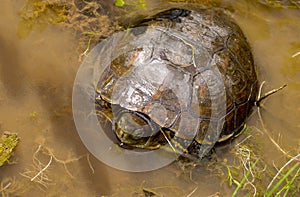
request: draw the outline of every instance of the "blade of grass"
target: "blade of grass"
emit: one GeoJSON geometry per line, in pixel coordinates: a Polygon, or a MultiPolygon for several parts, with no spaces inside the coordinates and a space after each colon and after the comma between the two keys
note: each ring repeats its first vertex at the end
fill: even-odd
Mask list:
{"type": "Polygon", "coordinates": [[[232,197],[235,197],[240,188],[241,188],[247,179],[250,174],[252,169],[254,168],[258,161],[257,159],[251,166],[251,168],[249,168],[247,172],[246,173],[246,174],[241,181],[237,187],[232,195],[232,197]]]}
{"type": "Polygon", "coordinates": [[[289,165],[292,161],[297,160],[298,157],[300,157],[300,154],[296,155],[295,157],[293,157],[286,163],[285,164],[277,173],[274,177],[270,183],[267,188],[268,191],[269,189],[273,183],[274,181],[277,177],[282,171],[285,167],[289,165]]]}
{"type": "Polygon", "coordinates": [[[296,179],[297,178],[299,177],[300,173],[300,167],[297,171],[297,173],[295,175],[287,185],[288,185],[288,186],[285,192],[284,197],[287,196],[287,195],[290,190],[296,179]]]}
{"type": "Polygon", "coordinates": [[[267,190],[265,195],[266,197],[270,197],[279,187],[288,176],[299,166],[299,163],[296,163],[285,175],[281,178],[273,188],[269,191],[267,190]]]}

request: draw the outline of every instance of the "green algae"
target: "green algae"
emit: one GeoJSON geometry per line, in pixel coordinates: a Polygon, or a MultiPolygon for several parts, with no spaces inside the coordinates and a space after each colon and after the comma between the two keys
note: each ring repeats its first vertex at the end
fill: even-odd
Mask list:
{"type": "Polygon", "coordinates": [[[52,3],[48,1],[38,0],[28,0],[23,8],[19,13],[20,18],[21,16],[21,20],[18,25],[18,29],[17,34],[19,38],[24,38],[28,36],[35,27],[39,30],[43,30],[50,24],[57,24],[62,22],[66,20],[68,15],[68,9],[66,5],[53,2],[52,3]]]}
{"type": "Polygon", "coordinates": [[[9,160],[12,155],[14,148],[18,145],[19,139],[19,138],[16,133],[10,133],[6,131],[5,131],[1,137],[0,140],[0,166],[2,166],[7,162],[9,162],[9,160]]]}

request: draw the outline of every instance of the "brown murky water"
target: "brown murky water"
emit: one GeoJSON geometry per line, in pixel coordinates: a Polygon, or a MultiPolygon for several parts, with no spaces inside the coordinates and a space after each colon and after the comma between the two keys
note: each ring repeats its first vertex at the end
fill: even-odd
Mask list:
{"type": "MultiPolygon", "coordinates": [[[[292,156],[299,154],[300,148],[300,103],[300,55],[296,55],[300,50],[300,11],[291,9],[271,9],[251,1],[223,2],[223,5],[233,10],[232,14],[247,36],[252,47],[256,62],[260,72],[260,79],[266,81],[265,92],[285,84],[289,86],[263,102],[265,107],[261,109],[262,118],[268,134],[263,129],[256,109],[247,124],[249,129],[231,143],[216,149],[217,162],[203,161],[196,169],[183,171],[177,163],[152,172],[142,173],[129,173],[116,170],[105,165],[90,155],[80,140],[73,122],[71,105],[72,88],[77,70],[81,63],[78,59],[81,53],[77,50],[79,42],[73,30],[57,26],[50,25],[42,29],[36,28],[26,37],[21,39],[17,37],[18,26],[20,19],[18,13],[26,1],[15,1],[5,0],[1,2],[0,35],[0,132],[6,131],[17,132],[21,140],[12,158],[13,164],[0,167],[1,192],[3,196],[100,196],[104,195],[127,196],[143,196],[143,188],[151,188],[159,194],[166,196],[207,196],[215,194],[222,196],[231,196],[236,187],[233,183],[231,187],[227,178],[227,165],[237,172],[236,179],[240,181],[244,171],[241,164],[240,169],[232,167],[239,163],[243,157],[237,157],[240,145],[244,145],[251,148],[244,151],[244,155],[251,152],[251,158],[260,158],[257,173],[264,176],[257,177],[253,183],[260,192],[264,190],[276,172],[275,166],[279,169],[289,158],[273,144],[269,137],[273,138],[283,150],[292,156]],[[43,163],[38,164],[34,157],[43,163]]],[[[239,191],[238,195],[253,194],[255,189],[248,184],[245,190],[239,191]]],[[[160,4],[158,0],[149,1],[146,2],[145,12],[149,8],[160,4]]],[[[111,2],[106,4],[103,9],[110,9],[111,2]]]]}

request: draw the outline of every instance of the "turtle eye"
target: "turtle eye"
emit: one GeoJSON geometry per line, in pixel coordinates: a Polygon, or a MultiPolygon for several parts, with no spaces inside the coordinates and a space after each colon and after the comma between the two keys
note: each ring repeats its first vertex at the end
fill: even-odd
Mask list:
{"type": "Polygon", "coordinates": [[[150,117],[147,117],[141,113],[128,111],[127,110],[119,113],[117,117],[115,118],[114,123],[114,131],[117,137],[120,141],[122,143],[130,146],[137,147],[143,147],[147,146],[147,141],[148,143],[149,138],[159,131],[159,129],[155,129],[155,128],[149,118],[150,117]]]}

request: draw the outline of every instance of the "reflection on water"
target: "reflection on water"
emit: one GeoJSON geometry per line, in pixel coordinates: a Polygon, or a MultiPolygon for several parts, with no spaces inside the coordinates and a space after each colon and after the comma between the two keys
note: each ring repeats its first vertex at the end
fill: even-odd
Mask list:
{"type": "MultiPolygon", "coordinates": [[[[2,184],[0,190],[4,195],[11,192],[15,195],[28,196],[39,196],[47,194],[51,196],[93,196],[110,195],[117,192],[121,196],[128,196],[143,192],[141,188],[153,188],[153,191],[170,196],[186,196],[191,193],[195,196],[206,196],[218,193],[222,196],[230,196],[236,187],[228,185],[226,164],[230,165],[239,160],[236,155],[251,151],[251,158],[260,158],[259,169],[266,171],[265,176],[269,176],[262,180],[262,187],[266,187],[276,172],[274,165],[279,169],[288,159],[274,145],[263,131],[256,111],[248,122],[249,129],[231,143],[216,149],[217,162],[209,162],[205,159],[194,171],[184,170],[176,163],[156,171],[144,173],[128,173],[119,171],[106,166],[91,156],[87,157],[88,152],[78,137],[72,118],[71,107],[71,97],[73,82],[80,63],[77,58],[81,55],[76,49],[79,42],[73,32],[56,26],[49,26],[42,31],[34,31],[22,40],[17,37],[17,30],[19,19],[18,12],[26,2],[5,0],[1,2],[0,35],[0,127],[1,133],[6,130],[18,133],[21,139],[12,159],[13,164],[0,167],[0,177],[2,184]],[[31,179],[24,177],[19,173],[29,172],[31,178],[48,165],[50,166],[43,171],[45,186],[40,183],[41,179],[31,179]],[[33,156],[41,144],[43,148],[35,155],[41,163],[37,166],[33,156]],[[252,149],[240,149],[234,151],[238,142],[252,149]]],[[[299,103],[300,95],[300,55],[296,55],[300,50],[300,10],[284,9],[272,9],[253,2],[249,3],[242,1],[232,3],[224,1],[223,5],[233,10],[232,14],[246,34],[252,47],[256,62],[260,72],[260,79],[267,82],[262,91],[266,92],[287,83],[288,87],[267,99],[264,103],[264,107],[261,111],[264,123],[270,135],[288,154],[293,155],[299,154],[300,134],[299,129],[300,107],[299,103]]],[[[231,168],[233,174],[240,182],[243,171],[231,168]],[[234,175],[239,172],[241,176],[234,175]]],[[[158,5],[160,0],[147,2],[149,6],[158,5]]],[[[109,9],[112,5],[103,5],[104,9],[109,9]]],[[[246,187],[253,193],[253,189],[250,185],[246,187]]],[[[149,189],[143,190],[150,193],[149,189]]]]}

